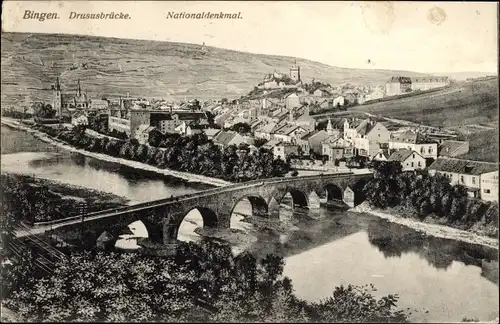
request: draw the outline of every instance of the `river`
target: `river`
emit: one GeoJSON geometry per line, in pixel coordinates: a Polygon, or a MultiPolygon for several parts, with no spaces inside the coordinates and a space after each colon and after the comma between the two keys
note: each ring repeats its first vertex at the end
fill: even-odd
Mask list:
{"type": "MultiPolygon", "coordinates": [[[[493,320],[499,316],[498,308],[499,304],[498,277],[490,271],[489,262],[498,263],[498,255],[496,250],[460,242],[429,237],[408,228],[372,216],[325,208],[311,211],[292,211],[284,206],[280,210],[280,217],[292,220],[294,225],[288,231],[281,233],[257,230],[254,226],[243,221],[243,216],[251,213],[250,203],[243,199],[237,206],[231,220],[231,226],[242,231],[237,240],[229,239],[235,254],[247,249],[258,255],[264,255],[271,252],[283,255],[286,259],[284,274],[292,279],[296,295],[313,302],[331,296],[333,287],[349,283],[359,285],[372,284],[378,289],[375,295],[396,294],[400,296],[399,307],[419,310],[411,315],[411,320],[421,322],[441,322],[460,321],[465,317],[488,321],[493,320]]],[[[77,154],[56,150],[28,134],[2,126],[2,151],[1,164],[2,172],[24,174],[108,192],[128,198],[133,203],[179,195],[206,189],[207,185],[186,182],[175,178],[142,172],[113,163],[104,162],[77,154]]],[[[201,215],[194,210],[184,220],[180,229],[179,240],[200,240],[200,236],[193,231],[202,225],[201,215]]],[[[135,237],[148,236],[140,221],[129,225],[134,235],[124,234],[116,246],[126,249],[140,248],[135,243],[135,237]]]]}

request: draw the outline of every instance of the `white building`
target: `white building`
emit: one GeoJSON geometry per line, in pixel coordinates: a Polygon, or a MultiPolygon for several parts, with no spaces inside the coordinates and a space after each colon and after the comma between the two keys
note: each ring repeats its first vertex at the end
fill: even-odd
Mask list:
{"type": "Polygon", "coordinates": [[[399,133],[393,133],[390,138],[389,143],[389,149],[393,150],[397,150],[404,149],[417,151],[419,154],[425,158],[429,158],[436,159],[438,154],[438,143],[432,141],[428,139],[422,134],[418,132],[410,131],[399,133]]]}
{"type": "Polygon", "coordinates": [[[333,107],[342,106],[344,106],[345,102],[345,97],[343,96],[339,96],[334,99],[333,100],[333,107]]]}
{"type": "Polygon", "coordinates": [[[418,169],[425,169],[426,165],[426,161],[424,157],[421,156],[418,152],[410,150],[402,149],[392,153],[387,160],[390,161],[395,161],[399,162],[402,166],[402,171],[412,171],[418,169]]]}
{"type": "Polygon", "coordinates": [[[452,158],[439,158],[429,166],[429,173],[432,175],[441,174],[447,177],[452,185],[460,184],[467,188],[471,197],[476,197],[481,199],[498,201],[498,164],[494,163],[476,161],[452,158]]]}

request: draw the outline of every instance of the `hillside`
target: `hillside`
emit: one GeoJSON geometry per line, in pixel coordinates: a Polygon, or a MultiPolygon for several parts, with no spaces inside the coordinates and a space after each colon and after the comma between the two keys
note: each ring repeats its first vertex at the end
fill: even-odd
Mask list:
{"type": "Polygon", "coordinates": [[[449,127],[472,124],[491,123],[496,123],[498,120],[498,78],[494,78],[476,80],[468,82],[460,82],[450,87],[434,92],[419,94],[411,97],[352,107],[349,111],[361,111],[393,118],[401,119],[436,127],[449,127]]]}
{"type": "Polygon", "coordinates": [[[236,97],[247,93],[260,82],[265,74],[275,70],[288,73],[289,67],[296,61],[301,67],[301,76],[308,83],[312,78],[335,85],[346,82],[362,85],[371,85],[384,84],[391,75],[423,76],[419,72],[355,69],[335,67],[312,61],[298,58],[248,53],[212,47],[207,47],[204,52],[201,45],[179,43],[67,35],[7,33],[1,33],[1,75],[2,105],[9,105],[25,101],[26,94],[30,94],[30,100],[49,100],[51,96],[50,87],[59,74],[63,90],[74,91],[77,79],[81,79],[83,88],[93,97],[103,97],[125,95],[149,97],[207,98],[236,97]]]}

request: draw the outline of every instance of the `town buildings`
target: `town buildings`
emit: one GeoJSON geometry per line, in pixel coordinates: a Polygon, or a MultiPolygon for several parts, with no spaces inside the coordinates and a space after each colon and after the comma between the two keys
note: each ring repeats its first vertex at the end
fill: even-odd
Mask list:
{"type": "Polygon", "coordinates": [[[440,174],[447,177],[452,185],[462,185],[467,188],[470,197],[476,197],[485,200],[493,200],[498,201],[498,164],[494,163],[484,162],[453,158],[439,158],[428,167],[430,175],[440,174]]]}
{"type": "Polygon", "coordinates": [[[413,150],[401,149],[402,150],[395,151],[388,157],[387,161],[394,161],[399,162],[402,166],[402,171],[413,171],[417,169],[425,169],[426,165],[426,161],[424,157],[423,157],[417,152],[413,150]]]}
{"type": "Polygon", "coordinates": [[[392,96],[419,90],[423,91],[446,86],[450,84],[449,78],[444,76],[423,77],[419,77],[413,78],[401,76],[394,76],[387,81],[386,86],[385,92],[386,96],[392,96]]]}
{"type": "Polygon", "coordinates": [[[109,106],[109,101],[104,99],[89,98],[86,93],[83,92],[81,88],[80,80],[77,81],[77,87],[75,94],[63,93],[62,89],[60,85],[59,78],[57,78],[54,86],[53,87],[53,94],[52,107],[56,112],[56,116],[60,118],[71,119],[71,116],[78,111],[83,110],[88,111],[92,110],[95,111],[106,110],[109,106]]]}
{"type": "Polygon", "coordinates": [[[298,150],[298,146],[294,144],[289,143],[287,142],[279,141],[274,145],[273,150],[274,159],[275,158],[279,158],[283,160],[286,160],[288,156],[293,155],[297,156],[299,152],[298,150]]]}
{"type": "Polygon", "coordinates": [[[389,149],[394,150],[405,149],[412,150],[417,152],[425,158],[430,159],[436,159],[438,152],[438,145],[436,142],[429,139],[421,133],[416,131],[409,130],[402,132],[392,133],[389,142],[389,149]]]}

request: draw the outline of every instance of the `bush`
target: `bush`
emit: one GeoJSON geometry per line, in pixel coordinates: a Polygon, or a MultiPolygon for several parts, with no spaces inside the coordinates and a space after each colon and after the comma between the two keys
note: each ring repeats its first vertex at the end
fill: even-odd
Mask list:
{"type": "Polygon", "coordinates": [[[470,228],[479,221],[498,228],[498,209],[490,208],[490,204],[478,199],[469,199],[466,188],[460,185],[452,186],[446,177],[439,175],[432,176],[426,171],[402,172],[400,164],[396,162],[372,161],[369,166],[374,172],[374,177],[364,186],[364,192],[369,203],[375,207],[382,208],[401,206],[416,212],[419,218],[423,219],[429,215],[436,215],[446,218],[449,225],[453,224],[470,228]]]}
{"type": "Polygon", "coordinates": [[[373,289],[349,285],[334,288],[332,297],[319,303],[309,303],[294,296],[291,280],[283,276],[284,261],[282,257],[270,255],[258,260],[247,251],[234,258],[229,247],[212,242],[198,243],[180,243],[176,257],[157,258],[136,253],[72,252],[67,259],[56,264],[53,273],[42,278],[27,277],[5,302],[6,306],[17,312],[22,320],[33,322],[42,320],[51,321],[109,321],[212,322],[361,322],[369,321],[382,322],[407,322],[407,315],[396,307],[398,295],[388,295],[378,299],[372,295],[373,289]]]}

